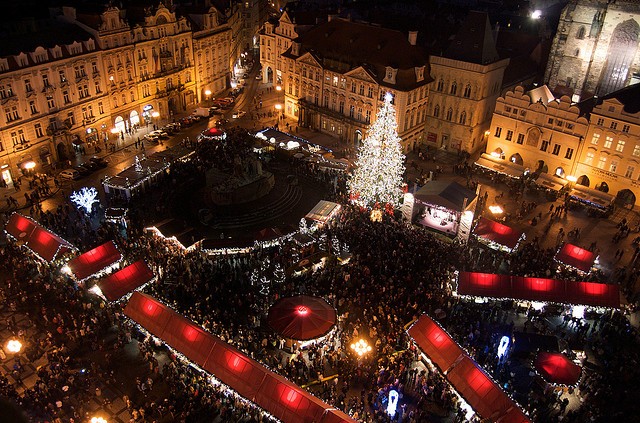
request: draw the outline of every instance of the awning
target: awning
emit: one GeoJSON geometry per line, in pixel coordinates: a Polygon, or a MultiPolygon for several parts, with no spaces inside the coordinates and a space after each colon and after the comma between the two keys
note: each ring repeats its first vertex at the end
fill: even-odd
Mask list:
{"type": "Polygon", "coordinates": [[[474,230],[474,234],[478,237],[486,241],[492,242],[506,247],[510,250],[513,250],[518,245],[519,241],[523,238],[524,234],[522,231],[518,231],[510,227],[494,221],[481,217],[478,222],[477,226],[474,230]]]}
{"type": "Polygon", "coordinates": [[[78,281],[82,281],[113,265],[122,259],[122,255],[117,249],[112,240],[105,243],[74,258],[67,263],[73,277],[78,281]]]}
{"type": "Polygon", "coordinates": [[[554,384],[559,384],[571,386],[576,385],[580,378],[582,371],[581,367],[574,363],[567,357],[561,353],[541,352],[537,353],[534,363],[534,367],[543,378],[548,382],[554,384]]]}
{"type": "Polygon", "coordinates": [[[479,159],[475,163],[476,165],[495,172],[506,175],[513,178],[517,178],[521,177],[524,173],[525,168],[520,165],[496,158],[487,153],[483,153],[479,159]]]}
{"type": "Polygon", "coordinates": [[[555,256],[555,260],[584,272],[588,273],[592,267],[595,261],[595,253],[572,244],[565,243],[555,256]]]}
{"type": "Polygon", "coordinates": [[[48,262],[55,260],[59,254],[75,249],[70,243],[52,232],[49,231],[40,225],[35,221],[18,213],[13,213],[10,217],[5,227],[5,231],[18,242],[26,247],[38,257],[48,262]]]}
{"type": "Polygon", "coordinates": [[[544,188],[552,190],[557,191],[561,190],[565,186],[567,182],[560,178],[560,177],[549,175],[545,173],[541,173],[536,180],[536,184],[544,188]]]}
{"type": "Polygon", "coordinates": [[[557,303],[598,307],[618,308],[620,304],[619,286],[614,284],[603,284],[595,282],[577,282],[542,278],[501,275],[470,272],[460,272],[458,276],[458,283],[456,289],[457,294],[478,297],[515,299],[529,301],[552,302],[557,303]]]}
{"type": "Polygon", "coordinates": [[[355,420],[342,413],[338,412],[332,407],[286,379],[270,370],[219,338],[205,331],[202,327],[183,317],[154,298],[135,291],[124,309],[124,314],[139,324],[149,332],[163,341],[242,396],[252,401],[278,419],[285,423],[314,422],[322,423],[345,422],[355,422],[355,420]]]}
{"type": "Polygon", "coordinates": [[[339,212],[341,208],[340,204],[324,200],[320,200],[312,210],[308,214],[307,212],[306,218],[317,221],[323,223],[327,222],[331,218],[339,212]]]}
{"type": "Polygon", "coordinates": [[[570,191],[570,197],[574,200],[596,208],[602,210],[606,210],[612,202],[614,198],[613,196],[607,193],[597,190],[582,186],[578,184],[570,191]]]}
{"type": "Polygon", "coordinates": [[[406,331],[418,346],[443,373],[449,370],[464,351],[455,342],[439,325],[428,316],[423,315],[406,331]]]}
{"type": "Polygon", "coordinates": [[[124,296],[152,280],[154,276],[153,272],[142,259],[112,274],[103,279],[98,282],[101,291],[108,301],[114,301],[118,300],[124,296]]]}
{"type": "Polygon", "coordinates": [[[331,330],[336,322],[336,310],[322,298],[304,295],[295,296],[282,298],[275,303],[270,307],[267,320],[270,326],[283,337],[298,340],[306,340],[315,339],[323,336],[331,330]]]}

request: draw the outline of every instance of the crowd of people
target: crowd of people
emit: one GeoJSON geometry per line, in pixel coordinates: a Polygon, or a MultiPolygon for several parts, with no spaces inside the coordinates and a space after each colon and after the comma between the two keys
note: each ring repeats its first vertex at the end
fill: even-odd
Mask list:
{"type": "MultiPolygon", "coordinates": [[[[426,230],[409,225],[396,216],[385,214],[381,222],[372,222],[369,213],[354,206],[345,206],[340,216],[313,234],[315,245],[303,249],[294,241],[240,255],[209,256],[198,250],[186,252],[170,241],[142,232],[149,215],[164,215],[163,203],[155,199],[132,209],[127,230],[82,214],[68,204],[37,215],[40,223],[73,243],[82,252],[113,239],[128,263],[144,258],[158,277],[144,291],[174,308],[179,313],[320,398],[364,422],[391,421],[385,406],[391,389],[401,397],[398,415],[406,422],[424,422],[439,414],[461,422],[466,418],[462,403],[440,373],[421,361],[420,352],[407,335],[404,327],[424,313],[445,312],[439,321],[462,347],[514,396],[535,420],[572,422],[601,421],[634,409],[633,388],[620,384],[620,378],[630,381],[637,375],[637,332],[619,310],[592,317],[590,323],[549,325],[543,322],[560,316],[549,314],[543,320],[537,310],[523,309],[511,301],[477,304],[450,295],[456,271],[464,270],[576,280],[584,277],[568,269],[558,270],[553,249],[542,248],[536,238],[526,243],[514,254],[495,251],[476,243],[445,242],[426,230]],[[591,363],[577,389],[583,402],[567,406],[567,395],[554,395],[534,376],[524,390],[516,376],[521,362],[514,357],[499,361],[495,352],[501,336],[530,330],[543,334],[555,334],[568,345],[581,345],[591,363]],[[265,321],[269,306],[282,297],[301,293],[322,296],[337,309],[338,326],[322,341],[303,348],[294,343],[290,349],[265,321]],[[275,268],[293,269],[301,260],[317,252],[338,253],[348,251],[352,258],[345,266],[330,258],[321,269],[275,280],[275,268]],[[359,358],[348,348],[354,339],[366,339],[373,351],[359,358]],[[256,272],[265,277],[268,291],[252,277],[256,272]]],[[[46,364],[38,370],[36,383],[27,389],[21,379],[23,362],[13,359],[14,373],[0,378],[0,391],[30,413],[31,420],[82,421],[87,415],[89,398],[102,397],[106,407],[110,400],[107,390],[122,398],[134,421],[198,421],[218,415],[222,421],[267,421],[264,412],[186,364],[178,355],[158,344],[122,315],[122,304],[107,304],[87,291],[95,282],[77,285],[51,265],[25,258],[25,251],[10,242],[0,248],[0,269],[3,275],[0,292],[7,316],[6,329],[30,345],[23,359],[46,358],[46,364]],[[121,358],[134,349],[136,374],[129,384],[118,383],[118,375],[130,374],[121,358]],[[16,323],[15,316],[23,316],[23,324],[16,323]]],[[[317,173],[307,165],[293,163],[299,176],[316,178],[317,183],[333,185],[334,200],[347,204],[344,177],[340,172],[317,173]]],[[[169,193],[196,168],[201,173],[205,161],[172,167],[169,193]]],[[[601,281],[611,277],[626,284],[638,275],[631,270],[619,270],[612,276],[594,272],[588,278],[601,281]]],[[[204,146],[207,157],[218,155],[232,161],[229,151],[211,151],[204,146]]]]}

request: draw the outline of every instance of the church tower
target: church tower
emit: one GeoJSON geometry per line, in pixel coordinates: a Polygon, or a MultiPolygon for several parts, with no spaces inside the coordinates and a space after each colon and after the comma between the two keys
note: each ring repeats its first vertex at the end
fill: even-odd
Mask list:
{"type": "Polygon", "coordinates": [[[561,14],[557,32],[553,42],[545,75],[545,82],[556,94],[573,95],[573,100],[585,99],[595,95],[603,96],[633,83],[640,82],[640,50],[639,46],[640,24],[640,2],[632,0],[572,0],[566,5],[561,14]]]}

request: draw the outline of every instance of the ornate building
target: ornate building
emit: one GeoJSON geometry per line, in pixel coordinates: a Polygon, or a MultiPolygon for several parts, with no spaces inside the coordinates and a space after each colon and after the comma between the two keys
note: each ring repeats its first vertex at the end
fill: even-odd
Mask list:
{"type": "Polygon", "coordinates": [[[102,145],[135,126],[170,120],[175,113],[181,112],[201,99],[207,89],[214,93],[224,90],[229,80],[230,63],[229,52],[230,30],[215,8],[179,14],[160,3],[154,7],[130,7],[125,10],[114,7],[85,6],[81,8],[65,7],[52,10],[54,16],[15,34],[16,43],[6,40],[0,49],[0,105],[2,109],[0,137],[0,175],[7,185],[22,174],[32,171],[39,172],[49,169],[55,162],[68,160],[83,143],[102,145]]]}
{"type": "Polygon", "coordinates": [[[392,92],[397,113],[398,129],[405,151],[416,146],[423,138],[430,79],[427,53],[416,44],[417,32],[409,32],[408,36],[400,32],[330,16],[329,21],[315,26],[291,42],[290,46],[282,55],[281,69],[284,94],[284,115],[297,119],[300,124],[337,137],[349,145],[358,146],[384,98],[386,92],[392,92]]]}
{"type": "Polygon", "coordinates": [[[563,9],[556,35],[554,39],[544,79],[552,90],[564,94],[575,95],[574,101],[588,98],[595,94],[601,96],[608,94],[640,80],[640,51],[639,47],[640,24],[640,4],[633,0],[606,1],[602,0],[572,0],[563,9]]]}
{"type": "Polygon", "coordinates": [[[431,89],[428,116],[426,120],[426,144],[446,150],[474,152],[484,146],[485,131],[489,130],[494,104],[500,93],[505,70],[510,59],[501,59],[498,54],[487,14],[482,12],[471,12],[443,56],[430,56],[431,72],[434,83],[431,89]]]}

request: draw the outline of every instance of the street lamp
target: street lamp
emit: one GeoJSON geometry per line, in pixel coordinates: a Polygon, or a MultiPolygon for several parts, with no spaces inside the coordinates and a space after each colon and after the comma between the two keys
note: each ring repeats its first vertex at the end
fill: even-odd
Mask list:
{"type": "Polygon", "coordinates": [[[90,423],[107,423],[107,421],[105,418],[97,416],[95,416],[90,419],[90,423]]]}
{"type": "Polygon", "coordinates": [[[277,90],[275,91],[280,91],[282,90],[282,86],[280,85],[276,85],[275,89],[277,90]]]}
{"type": "Polygon", "coordinates": [[[282,110],[282,105],[280,104],[276,104],[275,107],[275,109],[279,111],[282,110]]]}
{"type": "Polygon", "coordinates": [[[368,353],[372,350],[372,347],[368,344],[366,340],[362,339],[361,339],[350,345],[351,349],[360,357],[368,353]]]}
{"type": "Polygon", "coordinates": [[[211,90],[207,89],[204,93],[205,94],[207,103],[209,102],[210,97],[212,93],[211,90]]]}
{"type": "Polygon", "coordinates": [[[7,351],[8,351],[15,354],[20,352],[22,348],[22,344],[19,340],[15,339],[12,339],[7,342],[6,347],[7,351]]]}

